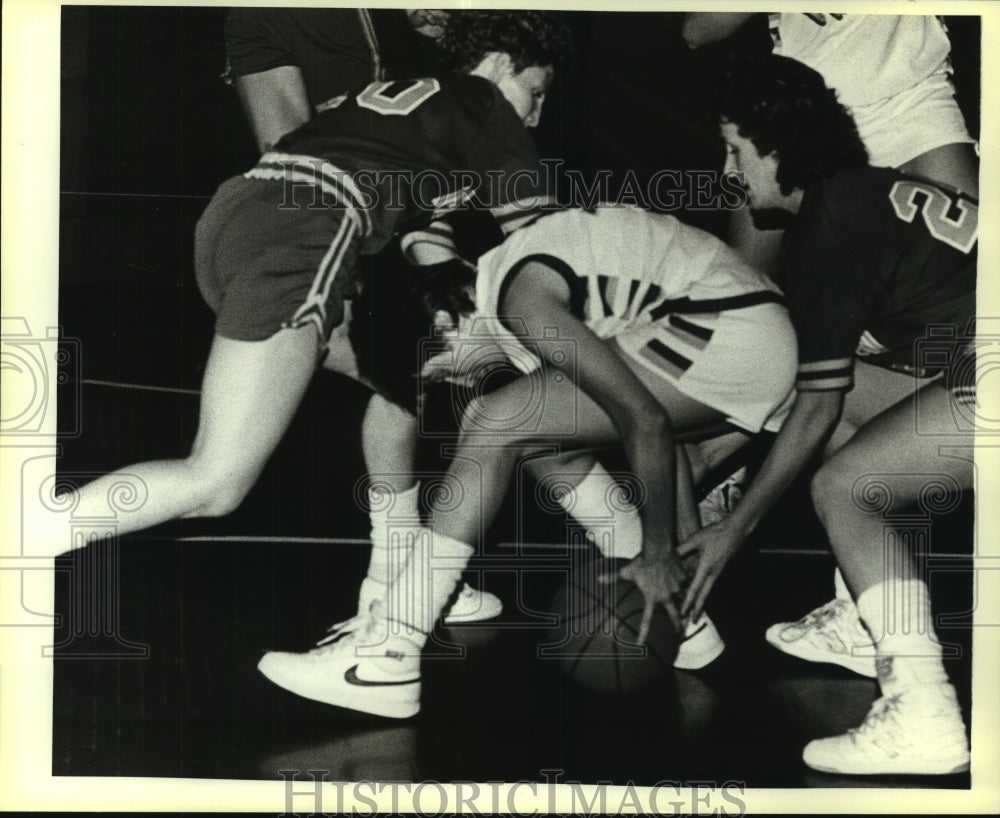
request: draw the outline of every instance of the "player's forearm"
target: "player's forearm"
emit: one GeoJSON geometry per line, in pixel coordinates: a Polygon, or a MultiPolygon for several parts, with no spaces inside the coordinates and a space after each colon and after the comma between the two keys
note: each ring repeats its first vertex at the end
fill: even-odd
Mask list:
{"type": "Polygon", "coordinates": [[[644,533],[643,555],[651,559],[658,559],[676,547],[676,514],[677,510],[676,453],[671,426],[664,412],[625,427],[622,432],[628,463],[639,482],[642,499],[639,511],[644,533]]]}
{"type": "Polygon", "coordinates": [[[795,405],[784,424],[760,470],[729,521],[730,526],[746,535],[752,532],[763,517],[803,471],[812,458],[816,455],[836,424],[843,406],[843,394],[839,392],[805,392],[798,395],[795,405]]]}
{"type": "Polygon", "coordinates": [[[699,12],[686,14],[682,29],[682,35],[688,47],[693,49],[725,39],[737,31],[754,13],[699,12]]]}

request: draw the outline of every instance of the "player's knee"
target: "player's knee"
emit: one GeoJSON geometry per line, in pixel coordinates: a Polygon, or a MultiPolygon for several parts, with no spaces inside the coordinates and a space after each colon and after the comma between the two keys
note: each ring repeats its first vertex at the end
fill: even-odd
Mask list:
{"type": "Polygon", "coordinates": [[[516,429],[505,430],[502,423],[497,423],[480,409],[469,407],[463,413],[459,430],[459,444],[483,447],[483,451],[491,451],[501,448],[507,449],[519,446],[519,436],[516,429]]]}
{"type": "Polygon", "coordinates": [[[834,457],[823,465],[814,475],[810,484],[810,491],[814,507],[821,520],[825,520],[830,510],[840,504],[852,502],[851,493],[856,477],[844,464],[842,459],[834,457]]]}
{"type": "Polygon", "coordinates": [[[195,456],[188,460],[190,484],[194,497],[193,510],[186,516],[209,517],[221,517],[234,512],[242,503],[255,481],[256,474],[250,475],[237,468],[230,469],[220,468],[218,464],[207,464],[195,456]]]}

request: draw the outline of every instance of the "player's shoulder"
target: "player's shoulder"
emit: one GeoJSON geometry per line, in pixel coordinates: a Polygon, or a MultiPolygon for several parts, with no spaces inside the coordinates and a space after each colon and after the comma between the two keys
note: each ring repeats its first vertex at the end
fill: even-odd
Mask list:
{"type": "Polygon", "coordinates": [[[871,219],[877,219],[888,203],[888,195],[895,182],[902,178],[900,173],[892,168],[868,167],[840,169],[830,177],[814,186],[807,194],[803,210],[810,213],[820,214],[833,223],[858,222],[871,227],[871,219]]]}
{"type": "Polygon", "coordinates": [[[498,87],[493,83],[481,76],[458,72],[445,72],[435,75],[443,92],[448,95],[494,100],[501,96],[498,87]]]}

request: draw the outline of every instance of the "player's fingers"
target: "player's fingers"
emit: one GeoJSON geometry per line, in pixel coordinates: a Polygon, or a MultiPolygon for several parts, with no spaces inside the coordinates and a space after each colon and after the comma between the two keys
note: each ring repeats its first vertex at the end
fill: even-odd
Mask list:
{"type": "Polygon", "coordinates": [[[700,564],[689,584],[681,609],[681,614],[688,619],[694,619],[693,613],[693,609],[701,589],[706,579],[706,570],[700,564]]]}
{"type": "Polygon", "coordinates": [[[655,605],[654,599],[646,595],[642,618],[640,624],[638,639],[639,644],[645,644],[647,639],[651,623],[655,605]]]}
{"type": "Polygon", "coordinates": [[[673,598],[660,601],[666,611],[671,621],[676,632],[681,633],[682,629],[683,619],[679,607],[673,598]]]}
{"type": "Polygon", "coordinates": [[[821,13],[804,13],[807,17],[815,23],[821,26],[825,26],[826,24],[825,15],[821,13]]]}
{"type": "Polygon", "coordinates": [[[699,538],[696,536],[679,544],[676,549],[676,552],[679,557],[685,557],[696,551],[700,548],[699,538]]]}
{"type": "Polygon", "coordinates": [[[711,590],[714,584],[714,578],[708,578],[700,587],[697,593],[688,618],[694,621],[700,618],[704,605],[711,590]]]}
{"type": "Polygon", "coordinates": [[[635,562],[633,561],[628,563],[616,572],[605,572],[598,576],[599,583],[610,583],[620,579],[633,582],[635,581],[635,562]]]}

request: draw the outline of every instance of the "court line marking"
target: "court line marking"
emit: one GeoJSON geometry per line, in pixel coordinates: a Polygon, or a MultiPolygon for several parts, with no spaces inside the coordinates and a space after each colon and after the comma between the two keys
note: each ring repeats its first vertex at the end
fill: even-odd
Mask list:
{"type": "MultiPolygon", "coordinates": [[[[203,536],[193,535],[171,538],[176,542],[240,542],[273,543],[325,544],[342,545],[371,545],[371,540],[367,538],[339,538],[239,535],[217,535],[203,536]]],[[[583,550],[589,546],[583,544],[527,543],[498,543],[497,548],[527,548],[535,550],[583,550]]],[[[771,555],[794,555],[833,556],[829,550],[813,549],[767,549],[761,548],[756,553],[771,555]]],[[[947,557],[962,558],[970,555],[952,554],[945,552],[928,552],[928,557],[947,557]]],[[[135,539],[152,539],[140,536],[135,539]]],[[[484,555],[485,559],[489,560],[489,555],[484,555]]]]}
{"type": "Polygon", "coordinates": [[[89,385],[105,386],[142,391],[161,392],[190,395],[200,395],[200,390],[196,390],[172,387],[166,387],[138,384],[122,383],[96,379],[81,379],[80,384],[89,385]]]}

